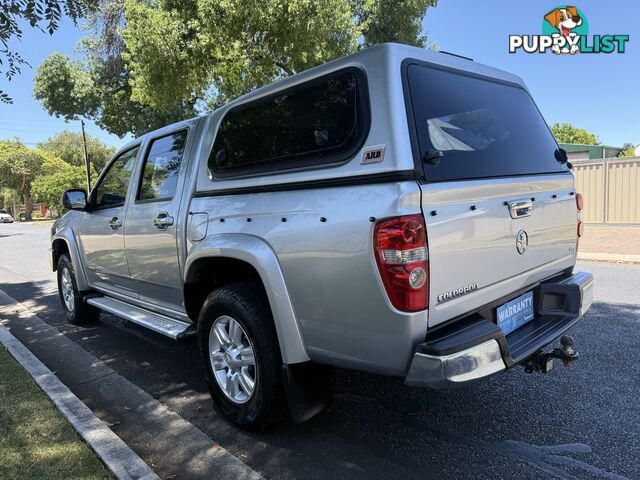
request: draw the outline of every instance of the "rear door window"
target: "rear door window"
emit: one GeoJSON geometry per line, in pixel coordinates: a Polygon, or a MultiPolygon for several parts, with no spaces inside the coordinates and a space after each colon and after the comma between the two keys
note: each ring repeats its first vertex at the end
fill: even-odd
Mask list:
{"type": "Polygon", "coordinates": [[[175,196],[179,171],[184,150],[187,131],[183,131],[153,140],[146,157],[137,200],[144,201],[169,200],[175,196]]]}
{"type": "Polygon", "coordinates": [[[334,163],[343,160],[354,154],[361,145],[368,122],[364,106],[366,100],[364,75],[355,69],[348,69],[301,85],[277,94],[231,110],[222,119],[209,159],[208,165],[212,175],[232,175],[256,172],[268,172],[319,164],[334,163]]]}
{"type": "Polygon", "coordinates": [[[409,92],[421,158],[432,157],[439,151],[443,153],[438,163],[425,161],[425,173],[427,181],[436,181],[562,172],[568,171],[567,167],[557,162],[554,155],[557,144],[529,94],[520,87],[417,64],[407,66],[409,92]]]}

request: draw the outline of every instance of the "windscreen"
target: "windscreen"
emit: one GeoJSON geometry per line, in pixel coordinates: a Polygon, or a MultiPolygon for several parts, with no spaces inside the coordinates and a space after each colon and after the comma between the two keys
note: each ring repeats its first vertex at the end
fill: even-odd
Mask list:
{"type": "Polygon", "coordinates": [[[421,157],[424,161],[426,180],[437,181],[561,172],[568,171],[567,167],[557,162],[554,155],[557,144],[529,94],[522,88],[466,75],[415,64],[408,65],[408,83],[421,157]]]}

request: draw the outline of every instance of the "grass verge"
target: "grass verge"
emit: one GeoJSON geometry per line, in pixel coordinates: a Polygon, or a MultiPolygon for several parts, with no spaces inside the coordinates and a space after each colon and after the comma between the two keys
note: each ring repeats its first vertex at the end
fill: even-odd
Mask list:
{"type": "Polygon", "coordinates": [[[25,480],[39,479],[92,480],[114,479],[112,474],[66,420],[46,395],[37,385],[29,375],[10,355],[0,344],[0,479],[25,480]]]}

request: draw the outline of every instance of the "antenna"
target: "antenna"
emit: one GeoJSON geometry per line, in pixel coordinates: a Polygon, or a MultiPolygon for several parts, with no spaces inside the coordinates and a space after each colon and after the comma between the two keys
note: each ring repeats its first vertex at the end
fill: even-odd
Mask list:
{"type": "Polygon", "coordinates": [[[439,50],[439,53],[441,53],[456,57],[471,61],[474,61],[473,58],[468,57],[458,54],[442,50],[439,50]]]}

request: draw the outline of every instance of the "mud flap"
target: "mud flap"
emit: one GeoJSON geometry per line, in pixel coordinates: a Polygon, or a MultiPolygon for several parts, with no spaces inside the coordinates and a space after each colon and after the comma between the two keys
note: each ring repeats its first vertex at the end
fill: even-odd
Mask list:
{"type": "Polygon", "coordinates": [[[296,423],[301,423],[311,418],[323,410],[329,405],[331,398],[330,372],[332,368],[310,362],[283,365],[283,377],[288,407],[292,420],[296,423]]]}

